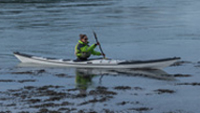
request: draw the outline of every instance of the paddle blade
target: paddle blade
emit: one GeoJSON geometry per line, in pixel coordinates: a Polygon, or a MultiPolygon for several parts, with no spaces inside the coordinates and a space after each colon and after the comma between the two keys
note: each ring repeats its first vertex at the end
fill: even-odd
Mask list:
{"type": "Polygon", "coordinates": [[[93,31],[94,36],[97,42],[98,42],[97,36],[95,32],[93,31]]]}
{"type": "Polygon", "coordinates": [[[98,40],[96,33],[93,31],[93,33],[97,43],[99,43],[99,48],[101,52],[101,53],[104,57],[104,60],[106,58],[101,46],[101,45],[98,40]]]}

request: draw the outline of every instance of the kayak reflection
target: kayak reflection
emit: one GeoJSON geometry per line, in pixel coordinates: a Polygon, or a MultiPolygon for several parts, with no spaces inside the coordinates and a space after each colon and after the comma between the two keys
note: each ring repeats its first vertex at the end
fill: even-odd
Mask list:
{"type": "MultiPolygon", "coordinates": [[[[148,69],[150,70],[138,69],[108,69],[90,68],[75,68],[76,70],[76,76],[77,82],[80,81],[79,83],[83,82],[81,83],[86,85],[86,83],[89,84],[93,83],[92,82],[92,78],[95,76],[101,76],[100,79],[100,83],[102,78],[102,77],[106,75],[113,76],[111,75],[118,76],[134,76],[145,77],[154,79],[163,80],[175,80],[175,79],[174,75],[168,73],[162,70],[154,70],[148,69]],[[85,83],[81,80],[84,79],[85,83]]],[[[43,67],[43,66],[36,64],[29,64],[21,63],[17,66],[22,67],[43,67]]],[[[47,66],[50,67],[52,66],[47,66]]],[[[46,65],[45,67],[47,67],[46,65]]]]}
{"type": "Polygon", "coordinates": [[[99,83],[100,85],[103,78],[103,76],[135,76],[146,77],[161,80],[175,80],[173,76],[174,75],[171,75],[162,70],[142,70],[124,69],[117,70],[101,69],[91,69],[77,68],[76,71],[76,76],[75,83],[76,81],[76,86],[80,93],[80,96],[85,96],[87,95],[87,91],[88,87],[90,87],[94,85],[94,82],[93,84],[92,79],[95,77],[99,77],[99,83]]]}
{"type": "Polygon", "coordinates": [[[91,80],[91,78],[98,75],[99,76],[101,76],[100,81],[101,81],[102,76],[108,75],[121,76],[135,76],[146,77],[154,79],[165,80],[175,80],[174,76],[169,74],[166,72],[162,70],[144,70],[128,69],[91,69],[81,68],[77,68],[76,71],[79,75],[82,75],[91,80]]]}

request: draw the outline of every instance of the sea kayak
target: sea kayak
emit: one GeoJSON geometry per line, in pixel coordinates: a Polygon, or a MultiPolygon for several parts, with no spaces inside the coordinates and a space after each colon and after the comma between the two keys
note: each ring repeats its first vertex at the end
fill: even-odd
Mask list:
{"type": "Polygon", "coordinates": [[[162,59],[150,60],[140,61],[137,60],[133,61],[121,60],[105,59],[101,58],[93,59],[89,59],[86,61],[81,61],[65,59],[47,58],[30,55],[17,52],[14,52],[15,57],[16,57],[23,63],[40,64],[38,65],[55,66],[69,67],[86,68],[97,68],[116,69],[161,69],[167,67],[180,60],[180,57],[166,58],[162,59]]]}

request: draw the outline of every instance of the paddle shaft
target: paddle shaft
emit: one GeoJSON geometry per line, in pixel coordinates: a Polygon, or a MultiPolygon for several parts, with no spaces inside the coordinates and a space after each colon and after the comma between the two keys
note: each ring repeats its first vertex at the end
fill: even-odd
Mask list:
{"type": "MultiPolygon", "coordinates": [[[[99,48],[103,56],[104,55],[105,55],[101,46],[100,43],[99,44],[99,48]]],[[[93,30],[93,33],[97,43],[99,42],[98,39],[96,34],[93,30]]],[[[105,59],[105,56],[104,57],[105,59]]]]}

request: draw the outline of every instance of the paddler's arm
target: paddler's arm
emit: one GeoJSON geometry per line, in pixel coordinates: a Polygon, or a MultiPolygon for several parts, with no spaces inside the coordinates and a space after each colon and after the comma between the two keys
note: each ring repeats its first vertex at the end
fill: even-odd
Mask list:
{"type": "MultiPolygon", "coordinates": [[[[95,55],[99,56],[102,55],[105,57],[105,54],[97,51],[96,52],[93,48],[92,54],[95,55]]],[[[98,45],[100,45],[98,41],[95,45],[95,47],[98,45]]]]}
{"type": "Polygon", "coordinates": [[[81,48],[81,52],[92,52],[95,48],[95,47],[98,45],[94,44],[89,47],[86,46],[81,48]]]}
{"type": "Polygon", "coordinates": [[[98,56],[102,55],[102,53],[94,50],[97,45],[99,45],[98,41],[95,45],[94,43],[93,45],[88,48],[89,49],[91,47],[91,52],[93,55],[97,55],[98,56]]]}
{"type": "Polygon", "coordinates": [[[98,56],[102,55],[100,52],[96,51],[93,50],[92,53],[93,55],[97,55],[98,56]]]}
{"type": "Polygon", "coordinates": [[[87,52],[91,52],[94,51],[95,47],[96,49],[97,44],[95,44],[91,45],[89,48],[88,46],[87,52]]]}

